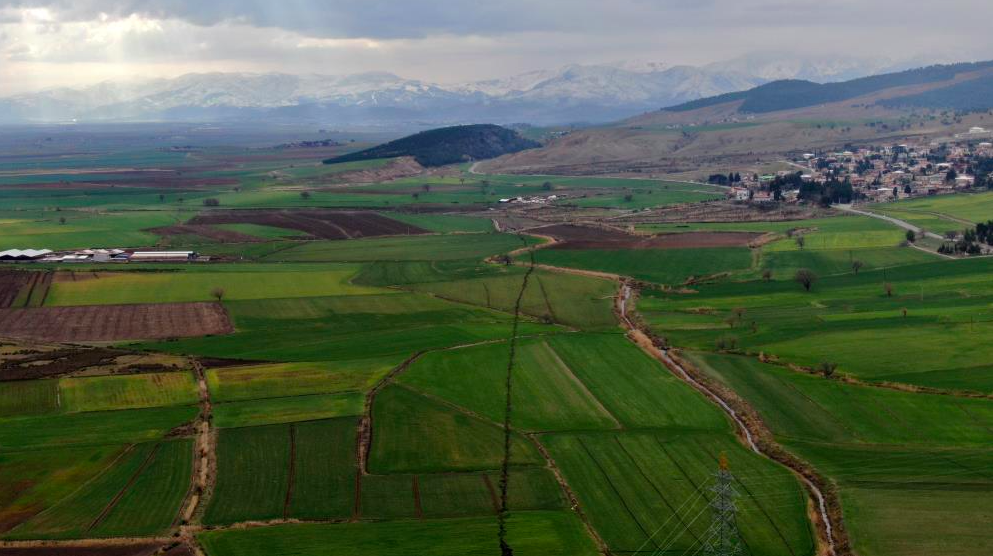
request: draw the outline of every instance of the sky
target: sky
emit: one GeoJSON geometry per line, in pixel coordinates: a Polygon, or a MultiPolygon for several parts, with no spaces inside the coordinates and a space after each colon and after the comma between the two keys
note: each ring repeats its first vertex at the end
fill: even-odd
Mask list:
{"type": "Polygon", "coordinates": [[[576,63],[589,64],[626,60],[680,65],[705,65],[760,51],[785,56],[845,56],[925,63],[993,59],[993,3],[988,0],[944,0],[940,2],[908,2],[904,0],[487,0],[0,0],[0,96],[52,87],[75,87],[107,80],[166,77],[205,72],[266,72],[342,74],[379,70],[442,84],[493,78],[576,63]]]}

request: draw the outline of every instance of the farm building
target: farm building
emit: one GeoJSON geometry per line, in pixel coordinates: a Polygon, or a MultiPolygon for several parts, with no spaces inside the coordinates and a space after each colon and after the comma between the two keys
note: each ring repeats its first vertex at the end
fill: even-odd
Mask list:
{"type": "Polygon", "coordinates": [[[191,251],[137,251],[132,254],[130,258],[131,262],[188,262],[197,260],[199,256],[198,253],[191,251]]]}
{"type": "Polygon", "coordinates": [[[53,251],[45,249],[40,250],[28,249],[26,250],[14,249],[0,252],[0,261],[31,261],[38,260],[51,253],[53,251]]]}

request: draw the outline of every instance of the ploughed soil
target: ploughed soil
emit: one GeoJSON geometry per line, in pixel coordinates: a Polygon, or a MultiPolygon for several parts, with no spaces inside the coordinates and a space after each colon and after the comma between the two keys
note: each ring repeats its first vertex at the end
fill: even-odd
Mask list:
{"type": "Polygon", "coordinates": [[[213,211],[202,213],[187,223],[193,226],[207,226],[219,224],[248,223],[297,230],[317,239],[346,239],[395,235],[426,234],[426,230],[368,211],[342,211],[315,209],[313,210],[257,210],[213,211]]]}
{"type": "Polygon", "coordinates": [[[147,231],[162,236],[178,236],[183,235],[200,237],[211,241],[223,243],[238,243],[261,242],[265,241],[264,239],[250,235],[205,225],[190,225],[175,225],[148,229],[147,231]]]}
{"type": "Polygon", "coordinates": [[[181,303],[30,308],[26,309],[0,309],[0,336],[29,340],[59,342],[96,342],[141,339],[159,339],[233,333],[233,326],[223,306],[218,303],[198,302],[194,303],[181,303]]]}
{"type": "Polygon", "coordinates": [[[32,277],[31,273],[23,271],[7,270],[0,270],[0,308],[4,308],[11,307],[18,296],[22,288],[29,282],[32,277]]]}
{"type": "Polygon", "coordinates": [[[741,232],[695,232],[664,234],[650,236],[629,234],[616,229],[569,225],[556,225],[535,229],[530,231],[556,238],[561,241],[549,249],[568,250],[671,249],[733,247],[744,247],[763,235],[759,233],[741,232]]]}

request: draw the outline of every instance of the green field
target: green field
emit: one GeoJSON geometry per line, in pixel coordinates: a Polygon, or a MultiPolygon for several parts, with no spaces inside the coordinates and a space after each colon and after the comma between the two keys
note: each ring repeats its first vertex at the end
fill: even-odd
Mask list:
{"type": "MultiPolygon", "coordinates": [[[[500,468],[503,451],[503,432],[496,423],[485,421],[398,386],[391,386],[381,391],[377,397],[373,411],[373,441],[369,464],[370,471],[376,473],[397,473],[490,470],[500,468]]],[[[516,465],[544,463],[536,448],[522,437],[515,435],[511,451],[512,463],[516,465]]]]}
{"type": "Polygon", "coordinates": [[[21,416],[38,415],[57,412],[59,408],[59,382],[54,380],[36,380],[32,381],[0,382],[0,418],[21,416]]]}
{"type": "Polygon", "coordinates": [[[223,289],[223,300],[246,300],[276,298],[290,298],[381,293],[374,289],[351,285],[349,280],[359,268],[348,265],[306,269],[289,267],[270,268],[253,265],[237,265],[227,269],[216,271],[217,266],[203,267],[181,272],[118,272],[101,274],[95,279],[54,283],[46,302],[49,306],[73,305],[124,304],[205,301],[216,301],[213,292],[217,287],[223,289]]]}
{"type": "Polygon", "coordinates": [[[217,451],[218,463],[217,483],[204,518],[205,523],[221,524],[252,520],[277,518],[283,516],[289,479],[291,443],[290,425],[269,425],[271,426],[227,429],[220,432],[217,451]]]}
{"type": "Polygon", "coordinates": [[[946,231],[961,231],[969,226],[964,222],[978,223],[988,221],[993,213],[993,191],[973,194],[958,194],[919,198],[889,203],[872,204],[870,210],[890,215],[924,227],[929,230],[938,233],[946,231]]]}
{"type": "Polygon", "coordinates": [[[102,411],[185,405],[192,405],[198,403],[198,393],[191,372],[175,372],[173,373],[159,373],[124,376],[106,376],[62,379],[58,382],[62,407],[68,412],[102,411]]]}
{"type": "MultiPolygon", "coordinates": [[[[558,354],[549,347],[548,343],[538,340],[518,345],[514,376],[515,382],[513,404],[515,411],[514,426],[524,430],[538,431],[618,428],[619,424],[564,363],[558,354]]],[[[400,379],[400,383],[415,390],[424,392],[483,415],[492,421],[502,422],[504,409],[503,399],[492,394],[500,389],[505,378],[509,355],[507,344],[491,345],[431,353],[418,360],[400,379]]]]}
{"type": "Polygon", "coordinates": [[[993,354],[987,347],[993,334],[992,289],[987,277],[991,267],[989,258],[957,261],[942,261],[881,270],[822,277],[807,294],[799,284],[782,281],[717,284],[700,288],[698,293],[687,295],[646,292],[637,306],[650,323],[677,345],[712,350],[719,340],[733,337],[739,350],[772,354],[812,367],[826,361],[838,364],[838,371],[871,380],[901,382],[951,389],[993,391],[990,361],[993,354]],[[745,309],[740,319],[732,313],[735,308],[745,309]],[[890,284],[894,294],[888,296],[883,285],[890,284]]]}
{"type": "Polygon", "coordinates": [[[988,493],[993,481],[988,472],[993,461],[993,407],[988,400],[931,395],[852,385],[797,373],[741,356],[700,355],[692,357],[703,370],[732,387],[759,411],[763,419],[786,446],[815,465],[817,469],[839,484],[846,520],[859,552],[873,555],[935,553],[961,555],[983,553],[993,547],[993,533],[980,525],[981,516],[991,508],[988,493]]]}
{"type": "Polygon", "coordinates": [[[400,362],[394,359],[300,363],[286,363],[217,369],[207,371],[208,386],[215,402],[224,402],[360,391],[368,390],[400,362]]]}
{"type": "MultiPolygon", "coordinates": [[[[438,556],[481,556],[493,554],[499,547],[496,541],[496,522],[494,517],[423,521],[401,521],[385,523],[362,523],[342,525],[321,525],[315,524],[291,525],[254,529],[207,532],[200,535],[199,539],[210,556],[316,556],[330,553],[351,554],[375,554],[385,556],[406,556],[413,553],[431,554],[438,556]]],[[[592,542],[586,535],[578,518],[567,512],[520,512],[511,517],[508,540],[517,554],[525,556],[594,556],[597,552],[592,542]]]]}
{"type": "Polygon", "coordinates": [[[247,427],[261,425],[316,420],[361,414],[364,396],[356,391],[337,394],[301,395],[253,400],[226,402],[215,405],[213,409],[214,421],[218,427],[226,428],[235,427],[247,427]]]}
{"type": "Polygon", "coordinates": [[[692,277],[703,277],[725,272],[747,270],[753,263],[751,252],[746,248],[715,248],[706,250],[692,249],[587,250],[559,249],[545,249],[536,251],[536,259],[539,264],[605,272],[633,277],[642,280],[666,284],[680,284],[692,277]]]}

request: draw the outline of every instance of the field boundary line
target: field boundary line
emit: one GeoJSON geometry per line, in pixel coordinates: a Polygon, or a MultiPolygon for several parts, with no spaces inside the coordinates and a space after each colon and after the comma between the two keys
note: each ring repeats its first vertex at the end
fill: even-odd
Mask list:
{"type": "Polygon", "coordinates": [[[89,532],[103,522],[137,480],[144,472],[156,457],[161,446],[161,442],[156,444],[142,462],[138,469],[132,475],[127,482],[110,501],[96,518],[86,527],[85,532],[89,532]]]}
{"type": "Polygon", "coordinates": [[[284,519],[288,518],[294,492],[296,465],[296,423],[291,422],[288,426],[290,446],[288,468],[289,466],[286,492],[284,499],[283,516],[284,519]]]}
{"type": "Polygon", "coordinates": [[[418,475],[414,474],[412,477],[412,491],[415,513],[415,517],[420,520],[424,519],[423,509],[422,507],[420,489],[418,475]]]}
{"type": "Polygon", "coordinates": [[[573,382],[585,393],[589,396],[589,397],[602,412],[614,422],[618,430],[624,430],[625,428],[616,417],[612,414],[586,385],[561,358],[555,349],[545,341],[541,342],[549,351],[562,368],[569,379],[573,382]]]}
{"type": "Polygon", "coordinates": [[[531,440],[545,460],[548,468],[551,471],[567,501],[571,505],[571,509],[579,518],[584,525],[588,533],[598,547],[601,554],[608,556],[612,554],[608,546],[599,533],[592,525],[582,508],[577,496],[568,483],[551,454],[540,440],[538,435],[530,434],[526,437],[531,440]]]}

